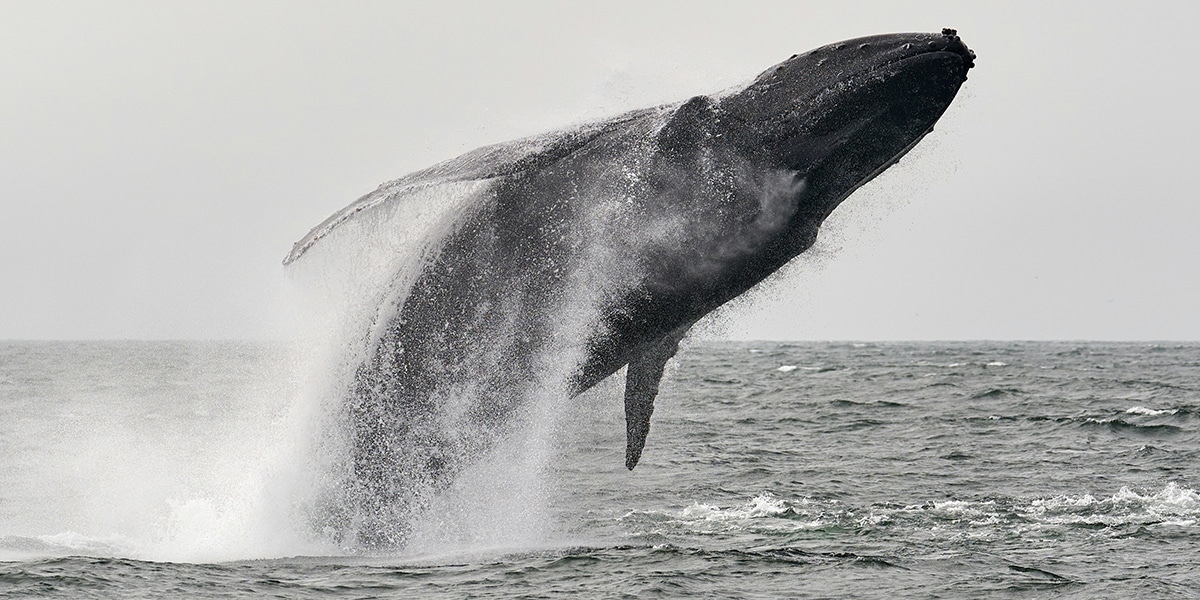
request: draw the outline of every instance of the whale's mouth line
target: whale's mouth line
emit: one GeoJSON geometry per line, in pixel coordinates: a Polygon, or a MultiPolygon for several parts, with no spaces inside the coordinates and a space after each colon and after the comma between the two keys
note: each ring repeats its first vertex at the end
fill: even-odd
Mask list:
{"type": "Polygon", "coordinates": [[[903,67],[917,62],[942,58],[939,54],[948,57],[956,57],[961,61],[963,69],[962,78],[966,80],[966,74],[972,66],[965,55],[945,48],[938,50],[932,50],[893,59],[864,72],[863,75],[872,76],[882,75],[892,77],[903,74],[907,69],[903,67]]]}
{"type": "MultiPolygon", "coordinates": [[[[945,60],[957,57],[959,64],[947,63],[948,71],[961,64],[960,82],[965,81],[967,72],[971,67],[967,56],[951,49],[927,49],[916,53],[898,57],[883,63],[846,76],[844,82],[853,90],[861,92],[868,87],[884,85],[932,61],[945,60]]],[[[843,106],[845,102],[839,93],[826,88],[806,96],[796,98],[794,102],[800,106],[808,105],[815,99],[822,103],[829,102],[836,106],[843,106]]]]}
{"type": "MultiPolygon", "coordinates": [[[[848,145],[862,133],[863,129],[885,118],[894,106],[911,103],[912,99],[907,98],[900,102],[884,102],[879,96],[907,75],[921,72],[922,68],[936,61],[949,60],[947,54],[961,58],[958,52],[938,50],[903,57],[846,78],[847,91],[824,89],[818,91],[815,96],[797,98],[793,104],[805,108],[813,120],[780,137],[792,137],[803,134],[827,140],[830,148],[848,145]],[[878,104],[877,108],[868,112],[864,108],[869,104],[878,104]],[[847,118],[846,110],[861,113],[847,118]]],[[[944,93],[931,87],[927,101],[938,102],[944,93]]],[[[819,168],[824,161],[809,162],[808,171],[819,168]]],[[[895,157],[883,166],[876,174],[894,163],[900,157],[895,157]]],[[[948,65],[951,73],[958,65],[948,65]]],[[[965,80],[965,69],[961,75],[965,80]]],[[[919,134],[923,137],[928,131],[919,134]]]]}
{"type": "MultiPolygon", "coordinates": [[[[945,54],[955,56],[962,62],[964,81],[968,70],[974,67],[975,53],[961,41],[955,30],[947,29],[942,32],[942,42],[946,46],[937,48],[938,41],[932,40],[919,44],[913,42],[907,42],[900,50],[913,50],[913,52],[899,56],[867,70],[868,73],[892,68],[899,64],[914,60],[926,58],[939,54],[945,54]]],[[[903,69],[893,69],[897,73],[903,69]]]]}

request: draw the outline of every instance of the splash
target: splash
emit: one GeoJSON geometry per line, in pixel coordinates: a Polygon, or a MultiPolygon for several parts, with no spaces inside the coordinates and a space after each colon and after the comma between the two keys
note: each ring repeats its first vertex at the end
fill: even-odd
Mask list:
{"type": "MultiPolygon", "coordinates": [[[[603,201],[586,201],[589,210],[570,233],[581,239],[579,252],[559,268],[564,272],[553,293],[522,291],[521,284],[476,298],[456,298],[438,310],[406,312],[412,298],[441,256],[476,214],[495,210],[491,183],[445,184],[395,192],[391,202],[363,202],[354,219],[337,220],[334,227],[318,228],[322,242],[307,248],[302,266],[305,284],[317,283],[320,313],[311,320],[324,324],[329,343],[327,379],[312,386],[318,389],[322,428],[313,458],[325,475],[307,510],[309,520],[326,542],[349,552],[441,552],[451,548],[524,547],[541,543],[550,533],[545,507],[547,467],[557,419],[596,328],[602,304],[613,297],[615,280],[630,288],[638,280],[637,264],[607,231],[615,208],[603,201]],[[417,327],[423,338],[403,338],[405,319],[446,319],[444,328],[417,327]],[[476,318],[456,319],[448,315],[459,309],[455,302],[477,312],[476,318]],[[549,326],[531,333],[526,322],[531,315],[549,326]],[[430,344],[429,335],[445,335],[444,345],[430,344]]],[[[655,238],[645,225],[642,240],[655,238]]]]}
{"type": "Polygon", "coordinates": [[[15,362],[27,385],[0,390],[7,418],[0,437],[14,444],[5,448],[5,468],[0,473],[0,485],[5,497],[0,509],[0,556],[30,557],[70,555],[117,556],[152,560],[205,561],[322,552],[295,523],[295,500],[307,476],[298,459],[309,435],[308,418],[296,376],[308,362],[283,346],[208,342],[96,342],[92,343],[15,346],[15,362]]]}
{"type": "Polygon", "coordinates": [[[326,465],[332,483],[313,511],[316,524],[339,547],[385,553],[439,539],[494,540],[539,530],[544,449],[560,404],[619,369],[642,344],[659,343],[676,333],[654,329],[666,325],[686,331],[698,296],[708,302],[726,292],[724,279],[745,277],[740,268],[787,228],[807,184],[777,167],[758,168],[737,153],[699,153],[694,163],[665,161],[659,133],[679,116],[662,107],[622,117],[606,128],[586,127],[558,134],[554,143],[524,141],[479,151],[384,186],[333,217],[297,245],[303,267],[334,275],[332,337],[343,350],[325,392],[328,429],[321,455],[341,458],[326,465]],[[503,162],[557,160],[553,169],[467,183],[453,181],[454,177],[483,177],[503,162]],[[603,129],[604,161],[578,150],[579,159],[562,164],[555,143],[574,150],[603,129]],[[470,520],[465,515],[490,512],[491,518],[470,520]],[[489,490],[468,500],[466,490],[489,490]],[[481,530],[467,523],[488,522],[481,530]]]}

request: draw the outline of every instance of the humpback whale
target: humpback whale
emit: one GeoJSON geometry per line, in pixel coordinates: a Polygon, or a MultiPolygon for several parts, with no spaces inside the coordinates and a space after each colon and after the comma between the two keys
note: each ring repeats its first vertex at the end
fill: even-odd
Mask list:
{"type": "Polygon", "coordinates": [[[643,454],[663,370],[689,329],[701,318],[756,285],[813,244],[823,220],[856,189],[899,160],[930,131],[956,95],[976,57],[952,29],[936,33],[885,34],[839,42],[789,57],[740,88],[628,113],[561,131],[485,147],[385,184],[328,218],[295,244],[283,263],[293,263],[347,222],[442,188],[457,199],[456,207],[426,233],[406,243],[415,247],[403,270],[382,282],[363,332],[361,358],[345,387],[345,417],[351,449],[346,536],[365,549],[403,546],[413,514],[507,433],[516,414],[537,394],[577,395],[625,367],[626,467],[633,470],[643,454]]]}

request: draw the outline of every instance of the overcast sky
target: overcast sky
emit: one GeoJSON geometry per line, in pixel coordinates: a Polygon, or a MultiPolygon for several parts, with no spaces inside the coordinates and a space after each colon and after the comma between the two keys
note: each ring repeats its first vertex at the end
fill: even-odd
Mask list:
{"type": "Polygon", "coordinates": [[[831,42],[874,33],[955,29],[978,55],[977,67],[933,135],[897,166],[847,201],[829,222],[817,246],[767,287],[725,312],[716,333],[746,339],[1200,339],[1200,212],[1193,174],[1200,168],[1200,40],[1194,3],[898,2],[504,2],[403,4],[398,2],[0,2],[0,339],[68,338],[233,338],[278,336],[288,282],[279,260],[311,227],[380,183],[479,146],[724,88],[796,53],[831,42]]]}

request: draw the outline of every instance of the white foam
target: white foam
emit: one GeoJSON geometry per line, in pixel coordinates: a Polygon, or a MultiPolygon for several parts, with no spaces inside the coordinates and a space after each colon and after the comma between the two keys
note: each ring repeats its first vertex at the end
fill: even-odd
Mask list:
{"type": "Polygon", "coordinates": [[[743,520],[784,516],[794,512],[790,504],[782,499],[763,493],[742,504],[724,508],[714,505],[704,504],[697,502],[679,512],[676,516],[681,519],[692,520],[738,521],[743,520]]]}
{"type": "Polygon", "coordinates": [[[1177,413],[1177,409],[1163,409],[1159,410],[1147,408],[1142,406],[1134,406],[1125,411],[1126,414],[1133,414],[1149,416],[1157,416],[1166,414],[1170,414],[1172,415],[1177,413]]]}
{"type": "Polygon", "coordinates": [[[933,509],[946,515],[958,518],[976,518],[992,514],[995,509],[995,503],[991,501],[981,502],[975,502],[955,500],[950,500],[946,501],[938,502],[933,503],[933,509]]]}
{"type": "Polygon", "coordinates": [[[1097,498],[1089,494],[1077,495],[1064,495],[1043,499],[1035,499],[1022,511],[1028,516],[1039,521],[1052,524],[1073,524],[1077,523],[1110,526],[1130,524],[1168,524],[1182,526],[1195,526],[1200,518],[1200,495],[1194,490],[1180,486],[1174,482],[1169,482],[1161,490],[1151,493],[1139,493],[1128,487],[1123,487],[1115,494],[1106,498],[1097,498]]]}
{"type": "Polygon", "coordinates": [[[697,533],[730,532],[742,531],[779,532],[809,530],[829,525],[831,515],[839,515],[843,511],[830,505],[816,503],[806,498],[797,500],[785,500],[764,492],[743,503],[731,506],[722,506],[708,503],[696,502],[679,510],[660,513],[628,513],[623,519],[632,518],[639,514],[647,514],[657,520],[661,518],[686,530],[697,533]]]}

